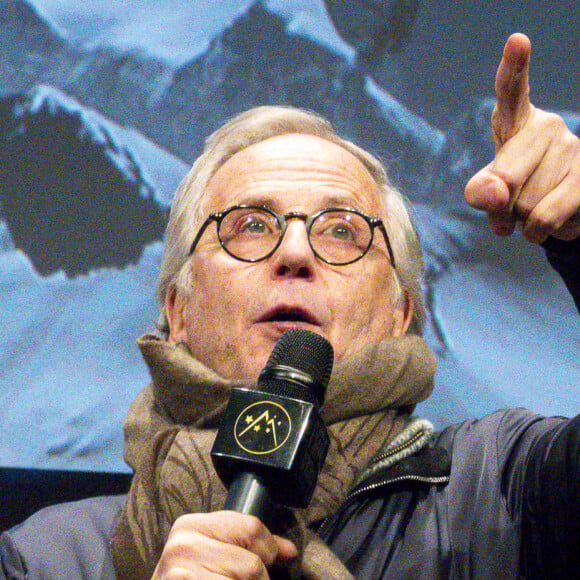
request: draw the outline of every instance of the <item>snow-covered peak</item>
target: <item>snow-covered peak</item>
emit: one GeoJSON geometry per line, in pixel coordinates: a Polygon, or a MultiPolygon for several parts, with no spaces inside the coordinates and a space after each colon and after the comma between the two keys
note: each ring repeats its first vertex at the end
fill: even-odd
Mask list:
{"type": "Polygon", "coordinates": [[[39,85],[28,93],[29,98],[27,102],[15,108],[15,115],[35,114],[44,109],[52,115],[64,111],[81,119],[82,137],[89,137],[92,142],[105,148],[108,156],[118,169],[131,181],[135,180],[134,169],[136,164],[140,169],[142,178],[154,194],[158,202],[166,206],[170,205],[172,196],[188,168],[184,162],[162,149],[134,128],[126,128],[106,118],[95,110],[88,108],[58,89],[47,85],[39,85]]]}
{"type": "MultiPolygon", "coordinates": [[[[177,66],[198,57],[207,47],[210,40],[220,34],[249,9],[258,0],[219,0],[211,3],[174,0],[170,3],[159,0],[143,0],[137,7],[134,2],[123,0],[103,4],[100,0],[87,0],[81,3],[74,0],[32,0],[34,5],[41,16],[63,36],[89,46],[109,46],[124,50],[138,50],[177,66]]],[[[334,28],[322,0],[262,0],[263,5],[269,10],[288,20],[288,32],[305,36],[318,42],[352,61],[355,55],[354,50],[341,39],[334,28]]]]}
{"type": "Polygon", "coordinates": [[[438,154],[442,147],[445,141],[445,137],[444,133],[433,127],[424,120],[409,110],[375,82],[369,75],[365,80],[365,88],[367,93],[377,104],[386,120],[388,120],[391,127],[399,131],[401,136],[409,136],[420,147],[432,153],[438,154]]]}
{"type": "Polygon", "coordinates": [[[345,58],[352,65],[356,56],[355,50],[341,39],[332,23],[322,0],[264,0],[263,4],[270,11],[279,15],[288,21],[287,31],[291,34],[302,35],[326,47],[345,58]]]}

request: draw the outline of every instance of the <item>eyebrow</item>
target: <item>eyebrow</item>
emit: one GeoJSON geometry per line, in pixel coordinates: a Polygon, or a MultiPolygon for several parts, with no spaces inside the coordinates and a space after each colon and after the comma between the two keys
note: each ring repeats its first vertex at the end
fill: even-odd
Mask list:
{"type": "MultiPolygon", "coordinates": [[[[362,209],[354,197],[350,196],[330,195],[322,198],[319,209],[336,208],[354,209],[362,211],[362,209]]],[[[236,205],[246,205],[262,207],[270,210],[277,211],[280,209],[278,203],[270,197],[260,195],[258,196],[249,196],[236,201],[236,205]]]]}
{"type": "Polygon", "coordinates": [[[358,202],[354,197],[350,196],[330,196],[325,199],[325,207],[336,207],[357,209],[361,209],[358,202]]]}
{"type": "Polygon", "coordinates": [[[238,200],[236,200],[235,205],[247,205],[252,206],[263,207],[267,209],[274,209],[275,204],[271,198],[262,195],[260,196],[252,196],[244,197],[238,200]]]}

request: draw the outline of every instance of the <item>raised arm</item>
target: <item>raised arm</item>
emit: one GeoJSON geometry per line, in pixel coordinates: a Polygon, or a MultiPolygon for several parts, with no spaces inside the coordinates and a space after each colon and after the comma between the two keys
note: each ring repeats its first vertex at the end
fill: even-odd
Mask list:
{"type": "Polygon", "coordinates": [[[487,212],[492,230],[500,236],[510,235],[519,221],[525,238],[533,242],[542,243],[550,236],[563,240],[574,240],[580,236],[580,140],[566,126],[562,118],[534,107],[530,102],[529,73],[531,48],[529,39],[525,35],[517,33],[508,38],[496,76],[495,82],[497,102],[492,117],[492,128],[495,146],[495,159],[471,178],[466,187],[465,196],[469,205],[487,212]]]}

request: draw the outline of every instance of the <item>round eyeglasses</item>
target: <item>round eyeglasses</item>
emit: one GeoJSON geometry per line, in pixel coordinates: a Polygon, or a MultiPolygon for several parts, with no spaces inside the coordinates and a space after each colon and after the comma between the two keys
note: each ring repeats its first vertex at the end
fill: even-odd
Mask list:
{"type": "Polygon", "coordinates": [[[237,259],[246,262],[255,262],[267,259],[275,252],[282,242],[289,220],[298,219],[304,221],[310,246],[314,254],[324,262],[333,265],[347,265],[361,259],[368,251],[373,241],[375,227],[382,231],[391,264],[395,268],[394,254],[382,220],[352,209],[332,208],[324,209],[311,216],[298,212],[292,212],[282,215],[267,208],[255,206],[238,205],[223,211],[211,213],[201,227],[190,248],[189,256],[193,252],[205,230],[212,221],[217,222],[217,234],[221,245],[228,254],[237,259]]]}

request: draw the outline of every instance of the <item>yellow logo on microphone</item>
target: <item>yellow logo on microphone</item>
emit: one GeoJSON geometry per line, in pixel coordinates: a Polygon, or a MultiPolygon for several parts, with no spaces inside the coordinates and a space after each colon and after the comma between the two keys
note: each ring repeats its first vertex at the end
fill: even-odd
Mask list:
{"type": "Polygon", "coordinates": [[[290,434],[292,425],[291,417],[281,404],[270,401],[260,401],[245,408],[237,417],[234,428],[235,439],[240,448],[251,454],[262,455],[275,452],[285,444],[290,434]]]}

